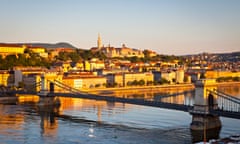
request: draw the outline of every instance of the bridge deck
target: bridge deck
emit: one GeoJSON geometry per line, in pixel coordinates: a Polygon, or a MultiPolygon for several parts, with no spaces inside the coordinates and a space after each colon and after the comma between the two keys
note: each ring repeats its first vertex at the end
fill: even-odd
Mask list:
{"type": "Polygon", "coordinates": [[[55,93],[50,95],[55,96],[67,97],[76,98],[90,99],[97,100],[102,100],[112,102],[117,102],[131,104],[146,106],[150,106],[155,107],[164,108],[176,110],[188,112],[189,110],[193,108],[193,106],[189,106],[180,104],[166,103],[156,101],[152,101],[141,99],[133,99],[117,97],[109,96],[102,96],[90,94],[80,94],[62,93],[55,93]]]}
{"type": "MultiPolygon", "coordinates": [[[[193,109],[193,106],[181,104],[167,103],[166,103],[159,101],[152,101],[141,99],[133,99],[125,98],[110,96],[103,96],[85,93],[84,94],[76,93],[49,93],[48,97],[49,96],[58,96],[62,97],[79,98],[97,100],[102,100],[112,102],[117,102],[131,104],[146,106],[150,106],[154,107],[163,108],[181,111],[188,112],[193,109]]],[[[240,119],[240,112],[236,112],[223,110],[218,109],[216,110],[212,110],[211,109],[210,114],[232,118],[240,119]]],[[[35,92],[31,92],[33,93],[27,92],[20,92],[14,91],[16,92],[10,92],[13,94],[38,94],[35,92]]]]}

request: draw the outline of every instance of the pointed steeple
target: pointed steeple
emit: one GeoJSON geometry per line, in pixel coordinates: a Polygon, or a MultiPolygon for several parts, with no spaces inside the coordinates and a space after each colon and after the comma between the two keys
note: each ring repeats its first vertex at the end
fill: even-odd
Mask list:
{"type": "Polygon", "coordinates": [[[98,33],[97,48],[98,46],[99,49],[102,48],[102,41],[100,35],[100,33],[98,33]]]}

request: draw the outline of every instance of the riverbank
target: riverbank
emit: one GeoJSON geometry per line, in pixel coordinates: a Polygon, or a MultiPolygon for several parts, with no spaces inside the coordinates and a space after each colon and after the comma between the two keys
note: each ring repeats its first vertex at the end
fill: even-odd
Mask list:
{"type": "Polygon", "coordinates": [[[85,92],[97,94],[109,94],[119,92],[124,92],[128,93],[129,92],[131,93],[136,92],[134,93],[147,91],[152,92],[156,92],[164,90],[177,89],[184,89],[188,90],[190,89],[194,89],[194,84],[172,84],[170,85],[163,85],[147,86],[137,86],[125,87],[109,88],[100,88],[88,89],[82,90],[85,92]]]}
{"type": "Polygon", "coordinates": [[[219,82],[218,81],[217,86],[226,86],[239,85],[240,87],[240,82],[219,82]]]}
{"type": "Polygon", "coordinates": [[[27,102],[38,103],[39,99],[39,96],[35,95],[15,95],[13,96],[8,96],[0,97],[0,104],[12,104],[23,103],[27,102]]]}
{"type": "MultiPolygon", "coordinates": [[[[140,92],[148,91],[151,92],[157,92],[165,90],[171,90],[175,89],[177,90],[179,89],[184,90],[188,90],[195,89],[195,85],[192,83],[190,84],[167,84],[163,85],[145,86],[132,86],[126,87],[108,88],[97,88],[87,89],[81,90],[88,93],[101,94],[112,94],[118,92],[127,92],[125,93],[132,92],[130,93],[137,92],[135,93],[140,92]]],[[[222,82],[220,83],[216,83],[216,86],[226,86],[239,85],[240,87],[240,82],[222,82]]]]}
{"type": "MultiPolygon", "coordinates": [[[[120,95],[124,93],[126,94],[130,94],[135,93],[135,94],[142,93],[149,93],[164,92],[176,90],[177,91],[181,90],[182,91],[193,90],[195,89],[195,85],[193,83],[189,84],[169,84],[163,85],[145,86],[136,86],[126,87],[108,88],[96,88],[80,90],[87,93],[103,95],[120,95]]],[[[4,104],[5,103],[13,103],[19,100],[20,101],[38,101],[36,97],[33,96],[34,98],[27,96],[28,97],[22,96],[13,96],[7,95],[9,96],[4,95],[0,95],[0,103],[4,104]]],[[[240,88],[240,82],[222,82],[220,83],[216,83],[216,86],[239,86],[240,88]]]]}
{"type": "Polygon", "coordinates": [[[18,99],[18,98],[14,96],[15,97],[11,96],[7,96],[3,97],[0,97],[0,104],[16,104],[16,103],[18,99]]]}

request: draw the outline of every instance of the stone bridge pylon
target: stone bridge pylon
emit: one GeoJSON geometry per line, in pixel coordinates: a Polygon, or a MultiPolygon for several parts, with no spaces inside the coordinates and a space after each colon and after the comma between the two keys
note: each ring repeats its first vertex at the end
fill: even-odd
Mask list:
{"type": "Polygon", "coordinates": [[[195,89],[194,106],[193,110],[190,111],[190,112],[192,116],[192,120],[191,127],[190,125],[191,130],[201,130],[199,131],[206,130],[217,129],[221,129],[221,122],[218,115],[211,114],[211,110],[215,110],[218,109],[217,97],[218,96],[210,92],[216,90],[216,88],[217,88],[215,79],[200,79],[202,80],[198,80],[195,84],[195,89]]]}
{"type": "Polygon", "coordinates": [[[41,75],[41,88],[39,93],[38,94],[40,98],[38,105],[41,106],[58,106],[60,105],[60,101],[59,98],[53,95],[54,91],[54,83],[46,80],[44,75],[45,74],[41,75]]]}

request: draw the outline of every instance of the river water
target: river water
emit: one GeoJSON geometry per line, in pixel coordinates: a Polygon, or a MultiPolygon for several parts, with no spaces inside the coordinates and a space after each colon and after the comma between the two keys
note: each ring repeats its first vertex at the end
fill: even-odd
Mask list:
{"type": "MultiPolygon", "coordinates": [[[[87,100],[74,98],[60,98],[62,104],[60,107],[54,108],[50,107],[40,108],[31,103],[20,103],[16,105],[0,105],[0,144],[30,144],[34,143],[61,144],[142,144],[184,144],[193,143],[197,136],[192,133],[189,128],[192,119],[190,113],[184,112],[136,105],[117,103],[113,103],[102,101],[87,100]]],[[[215,131],[216,135],[220,138],[235,134],[240,134],[240,120],[221,117],[222,127],[220,131],[215,131]]],[[[192,103],[193,95],[186,94],[174,99],[166,99],[166,101],[173,101],[177,103],[192,103]]],[[[220,87],[219,89],[227,93],[240,97],[240,86],[233,86],[231,87],[220,87]]],[[[146,94],[131,95],[134,96],[139,97],[143,96],[144,98],[149,99],[160,94],[159,92],[146,97],[146,94]]],[[[162,90],[161,95],[165,93],[172,93],[177,91],[175,90],[162,90]]]]}

